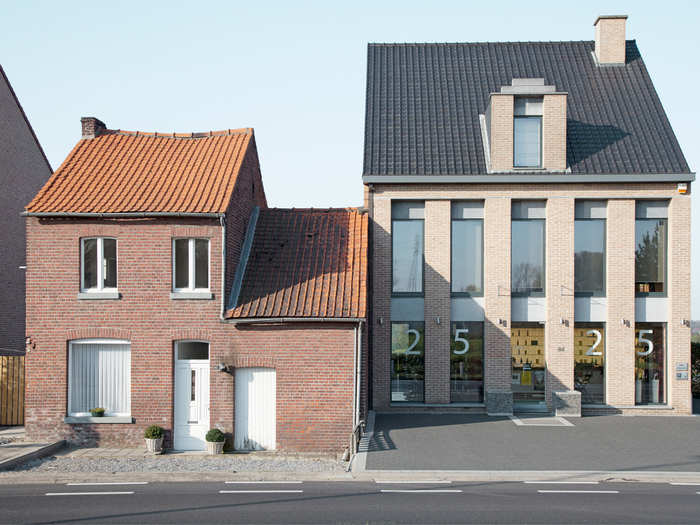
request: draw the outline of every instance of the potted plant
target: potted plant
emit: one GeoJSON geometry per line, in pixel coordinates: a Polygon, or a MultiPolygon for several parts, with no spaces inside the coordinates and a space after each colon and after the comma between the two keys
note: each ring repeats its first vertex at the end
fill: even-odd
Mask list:
{"type": "Polygon", "coordinates": [[[147,427],[144,433],[146,443],[147,451],[156,454],[162,454],[163,450],[162,446],[163,442],[163,428],[157,425],[152,425],[147,427]]]}
{"type": "Polygon", "coordinates": [[[94,417],[103,417],[105,413],[105,409],[101,407],[98,407],[90,409],[91,416],[94,417]]]}
{"type": "Polygon", "coordinates": [[[225,436],[221,430],[215,428],[208,431],[205,437],[207,447],[207,451],[210,455],[222,453],[225,440],[225,436]]]}

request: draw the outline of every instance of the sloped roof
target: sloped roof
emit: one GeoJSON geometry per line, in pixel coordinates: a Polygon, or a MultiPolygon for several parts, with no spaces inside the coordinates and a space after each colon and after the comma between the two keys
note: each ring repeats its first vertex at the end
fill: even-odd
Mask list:
{"type": "Polygon", "coordinates": [[[237,304],[226,313],[228,318],[298,317],[303,318],[363,318],[366,314],[367,249],[368,237],[368,215],[355,209],[266,209],[260,210],[237,304]]]}
{"type": "Polygon", "coordinates": [[[626,65],[619,67],[598,67],[593,60],[594,41],[564,42],[465,43],[443,44],[370,44],[368,50],[368,68],[365,130],[364,175],[466,175],[487,173],[479,117],[486,110],[490,93],[499,91],[501,86],[510,85],[513,78],[544,78],[546,83],[568,93],[567,136],[567,162],[573,174],[632,174],[689,173],[688,166],[634,40],[626,42],[626,65]]]}
{"type": "Polygon", "coordinates": [[[106,130],[95,138],[81,139],[58,169],[25,209],[31,213],[225,213],[239,171],[254,131],[248,128],[203,133],[175,134],[133,132],[106,130]]]}

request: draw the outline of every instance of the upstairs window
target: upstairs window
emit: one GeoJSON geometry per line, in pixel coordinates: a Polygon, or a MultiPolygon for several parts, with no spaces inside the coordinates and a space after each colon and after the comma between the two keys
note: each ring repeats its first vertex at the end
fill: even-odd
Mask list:
{"type": "Polygon", "coordinates": [[[117,241],[113,238],[95,237],[97,238],[87,238],[81,239],[81,292],[105,291],[116,290],[117,286],[117,241]]]}
{"type": "Polygon", "coordinates": [[[635,243],[635,287],[637,295],[666,295],[667,233],[667,201],[637,201],[636,206],[635,243]]]}
{"type": "Polygon", "coordinates": [[[514,137],[513,141],[514,153],[514,168],[542,168],[542,112],[543,102],[542,98],[522,97],[516,97],[514,104],[514,120],[513,127],[514,137]]]}
{"type": "Polygon", "coordinates": [[[188,238],[190,239],[173,239],[173,287],[175,291],[208,291],[210,286],[209,281],[209,254],[210,248],[208,239],[188,238]]]}
{"type": "Polygon", "coordinates": [[[424,226],[424,202],[393,202],[392,207],[392,293],[423,294],[424,226]]]}
{"type": "Polygon", "coordinates": [[[605,290],[606,201],[576,201],[575,207],[574,256],[574,273],[575,291],[576,295],[605,296],[605,290]]]}
{"type": "Polygon", "coordinates": [[[465,202],[452,202],[451,237],[452,249],[451,257],[452,261],[451,290],[453,294],[467,294],[477,296],[483,295],[483,201],[469,201],[465,202]]]}
{"type": "Polygon", "coordinates": [[[512,296],[545,296],[545,223],[546,201],[512,201],[511,241],[511,270],[512,296]]]}

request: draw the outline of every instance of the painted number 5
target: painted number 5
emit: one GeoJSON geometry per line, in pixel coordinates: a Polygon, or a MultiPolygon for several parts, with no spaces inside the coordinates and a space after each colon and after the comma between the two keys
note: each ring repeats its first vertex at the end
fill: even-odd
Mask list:
{"type": "Polygon", "coordinates": [[[457,355],[462,355],[467,353],[469,349],[469,343],[467,339],[461,336],[462,334],[466,334],[470,331],[467,329],[456,329],[455,338],[455,343],[463,343],[464,347],[461,351],[456,349],[452,352],[457,355]]]}
{"type": "Polygon", "coordinates": [[[647,351],[637,351],[638,356],[645,356],[649,355],[653,352],[654,346],[653,341],[650,340],[643,337],[646,334],[652,334],[654,330],[648,329],[644,330],[640,330],[638,338],[640,344],[647,344],[647,351]]]}
{"type": "Polygon", "coordinates": [[[408,333],[410,337],[410,333],[411,334],[415,335],[415,338],[412,344],[410,344],[406,352],[407,355],[419,355],[422,353],[418,350],[413,350],[417,345],[419,341],[420,337],[420,333],[417,330],[413,329],[408,329],[408,333]]]}
{"type": "Polygon", "coordinates": [[[596,341],[589,349],[586,353],[587,356],[599,356],[603,353],[595,350],[601,342],[602,338],[600,331],[596,330],[590,330],[586,332],[587,337],[588,336],[596,335],[596,341]]]}

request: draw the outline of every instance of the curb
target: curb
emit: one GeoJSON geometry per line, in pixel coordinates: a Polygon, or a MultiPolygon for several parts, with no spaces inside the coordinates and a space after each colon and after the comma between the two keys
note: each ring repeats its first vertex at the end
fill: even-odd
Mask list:
{"type": "Polygon", "coordinates": [[[66,446],[66,440],[61,440],[56,442],[40,447],[30,452],[22,454],[22,453],[8,459],[0,462],[0,471],[7,470],[27,462],[50,455],[66,446]]]}

